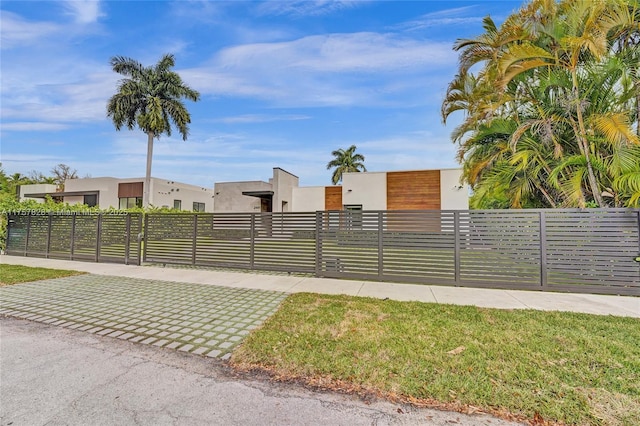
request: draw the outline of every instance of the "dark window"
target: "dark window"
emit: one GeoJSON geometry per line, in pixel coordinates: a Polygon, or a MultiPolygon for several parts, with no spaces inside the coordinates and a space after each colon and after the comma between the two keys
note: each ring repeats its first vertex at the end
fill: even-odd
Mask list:
{"type": "Polygon", "coordinates": [[[205,212],[205,203],[195,202],[193,202],[193,211],[196,212],[205,212]]]}
{"type": "Polygon", "coordinates": [[[97,201],[97,194],[92,194],[94,195],[84,195],[84,198],[83,203],[88,206],[90,207],[94,207],[97,206],[98,202],[97,201]]]}
{"type": "Polygon", "coordinates": [[[119,198],[119,209],[128,209],[138,207],[142,207],[142,198],[140,197],[126,197],[122,198],[119,198]]]}
{"type": "Polygon", "coordinates": [[[181,210],[181,200],[174,200],[174,203],[173,208],[179,210],[181,210]]]}

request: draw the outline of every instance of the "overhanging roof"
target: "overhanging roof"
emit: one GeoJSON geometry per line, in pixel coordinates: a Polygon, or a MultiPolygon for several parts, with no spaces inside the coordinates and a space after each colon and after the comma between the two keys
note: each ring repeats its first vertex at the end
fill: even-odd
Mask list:
{"type": "Polygon", "coordinates": [[[23,194],[23,197],[28,198],[45,198],[47,195],[53,197],[77,196],[92,195],[98,195],[100,191],[94,190],[90,191],[79,191],[57,192],[35,193],[31,193],[23,194]]]}
{"type": "Polygon", "coordinates": [[[251,196],[261,198],[268,198],[273,196],[274,195],[274,191],[262,190],[264,191],[243,191],[242,194],[247,196],[251,196]]]}

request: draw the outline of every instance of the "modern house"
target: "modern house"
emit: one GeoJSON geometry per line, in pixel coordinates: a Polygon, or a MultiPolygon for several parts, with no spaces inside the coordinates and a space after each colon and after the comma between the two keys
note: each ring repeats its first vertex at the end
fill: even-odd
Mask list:
{"type": "Polygon", "coordinates": [[[245,181],[214,183],[214,211],[219,212],[283,212],[292,211],[294,189],[298,188],[299,178],[283,169],[276,166],[273,170],[273,177],[267,181],[245,181]]]}
{"type": "Polygon", "coordinates": [[[298,186],[298,177],[276,166],[273,170],[273,177],[267,181],[251,181],[216,183],[214,187],[215,200],[214,207],[215,212],[285,212],[289,211],[302,212],[326,210],[464,210],[469,209],[469,188],[460,184],[462,169],[421,170],[408,171],[344,173],[342,185],[302,187],[298,186]]]}
{"type": "MultiPolygon", "coordinates": [[[[20,199],[43,199],[47,196],[71,204],[85,204],[91,206],[97,206],[104,209],[110,208],[123,209],[142,206],[144,178],[137,178],[119,179],[111,177],[102,177],[98,178],[92,178],[70,179],[65,181],[64,191],[56,191],[56,185],[24,185],[20,187],[20,199]]],[[[211,189],[158,178],[151,178],[150,191],[150,205],[157,207],[166,207],[186,211],[213,212],[213,193],[211,189]]]]}

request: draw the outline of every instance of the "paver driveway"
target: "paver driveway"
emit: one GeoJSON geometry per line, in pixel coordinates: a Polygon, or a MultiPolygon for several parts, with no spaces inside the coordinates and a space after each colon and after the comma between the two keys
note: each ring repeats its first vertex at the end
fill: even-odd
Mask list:
{"type": "Polygon", "coordinates": [[[0,288],[0,314],[76,329],[107,336],[225,359],[229,357],[232,350],[252,329],[258,326],[275,311],[287,294],[279,292],[222,287],[212,285],[183,283],[97,275],[81,275],[14,285],[0,288]]]}

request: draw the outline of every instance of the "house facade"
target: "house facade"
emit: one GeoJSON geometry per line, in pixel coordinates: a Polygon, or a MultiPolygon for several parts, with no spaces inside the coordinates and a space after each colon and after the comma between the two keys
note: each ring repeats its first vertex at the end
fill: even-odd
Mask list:
{"type": "Polygon", "coordinates": [[[273,176],[267,181],[243,181],[214,183],[214,211],[219,212],[283,212],[292,211],[294,190],[298,187],[299,181],[298,177],[279,167],[274,167],[273,176]]]}
{"type": "MultiPolygon", "coordinates": [[[[97,206],[103,209],[113,208],[118,209],[141,207],[144,187],[144,178],[135,178],[121,179],[109,177],[70,179],[65,181],[64,191],[56,191],[56,185],[24,185],[20,187],[20,199],[30,199],[43,200],[47,196],[71,204],[85,204],[89,206],[97,206]]],[[[213,193],[211,189],[158,178],[151,178],[149,202],[152,206],[172,208],[184,211],[190,211],[213,212],[213,193]]]]}
{"type": "Polygon", "coordinates": [[[440,169],[438,170],[421,170],[405,171],[344,173],[342,179],[342,185],[313,187],[295,187],[293,197],[293,211],[342,210],[465,210],[469,208],[469,187],[460,184],[463,169],[440,169]]]}
{"type": "Polygon", "coordinates": [[[267,181],[252,181],[216,183],[214,189],[215,198],[214,207],[215,212],[302,212],[332,210],[465,210],[469,208],[469,187],[459,184],[463,169],[420,170],[409,171],[344,173],[342,185],[301,187],[298,184],[298,177],[280,168],[274,168],[273,177],[267,181]]]}

